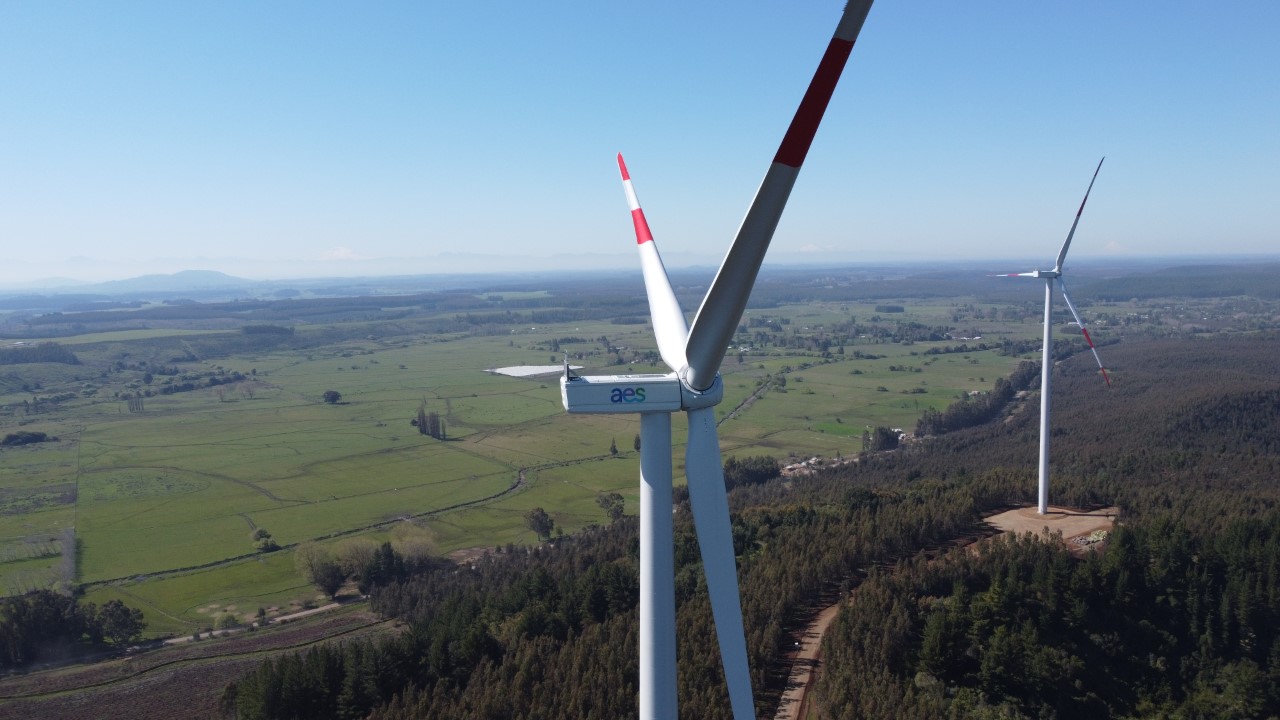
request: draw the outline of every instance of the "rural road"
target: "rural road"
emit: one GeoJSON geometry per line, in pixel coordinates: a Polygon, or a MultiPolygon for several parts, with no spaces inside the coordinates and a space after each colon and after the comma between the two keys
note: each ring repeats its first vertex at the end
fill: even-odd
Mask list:
{"type": "Polygon", "coordinates": [[[800,718],[807,692],[814,678],[814,674],[820,659],[820,647],[822,639],[839,610],[841,604],[837,603],[823,610],[805,630],[798,643],[789,677],[774,720],[796,720],[800,718]]]}
{"type": "MultiPolygon", "coordinates": [[[[290,621],[310,616],[316,614],[336,609],[344,605],[334,602],[322,606],[272,618],[271,625],[285,621],[290,621]]],[[[164,640],[162,644],[166,646],[179,644],[193,641],[193,636],[181,636],[164,640]]],[[[216,631],[223,634],[227,634],[247,631],[247,625],[216,631]]]]}

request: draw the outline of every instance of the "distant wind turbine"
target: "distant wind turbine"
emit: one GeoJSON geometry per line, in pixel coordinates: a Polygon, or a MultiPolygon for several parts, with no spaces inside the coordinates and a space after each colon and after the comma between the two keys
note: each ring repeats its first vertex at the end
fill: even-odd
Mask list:
{"type": "Polygon", "coordinates": [[[721,401],[724,389],[718,370],[741,317],[759,269],[792,188],[850,52],[872,4],[872,0],[849,2],[805,95],[691,327],[673,291],[621,154],[618,163],[632,216],[656,340],[663,362],[674,372],[663,374],[579,377],[567,370],[561,382],[563,402],[569,413],[639,413],[641,421],[640,561],[640,719],[677,718],[676,650],[672,502],[671,413],[682,410],[689,415],[685,472],[734,719],[755,718],[727,498],[713,407],[721,401]]]}
{"type": "Polygon", "coordinates": [[[1045,282],[1045,298],[1042,363],[1038,512],[1042,515],[1048,513],[1048,495],[1050,426],[1052,353],[1052,330],[1051,315],[1054,280],[1059,284],[1065,302],[1081,331],[1098,365],[1106,384],[1110,386],[1109,377],[1086,327],[1068,295],[1063,276],[1063,267],[1067,253],[1089,195],[1105,157],[1103,157],[1096,168],[1074,220],[1052,270],[1037,270],[1029,272],[997,275],[1001,277],[1022,277],[1043,278],[1045,282]]]}

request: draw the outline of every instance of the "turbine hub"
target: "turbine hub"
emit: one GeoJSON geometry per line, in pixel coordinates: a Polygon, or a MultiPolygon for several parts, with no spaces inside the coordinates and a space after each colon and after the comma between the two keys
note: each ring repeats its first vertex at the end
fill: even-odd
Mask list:
{"type": "Polygon", "coordinates": [[[720,373],[716,373],[711,386],[704,390],[700,391],[694,389],[686,382],[682,380],[681,385],[681,399],[682,409],[689,410],[712,407],[720,403],[723,398],[723,384],[720,373]]]}

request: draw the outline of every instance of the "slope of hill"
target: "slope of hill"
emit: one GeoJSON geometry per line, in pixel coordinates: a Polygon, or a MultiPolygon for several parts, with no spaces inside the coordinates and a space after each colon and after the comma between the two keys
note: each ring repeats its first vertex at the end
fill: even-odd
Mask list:
{"type": "MultiPolygon", "coordinates": [[[[868,565],[898,568],[874,574],[832,632],[820,698],[827,716],[933,717],[953,710],[963,716],[1033,717],[1060,702],[1066,717],[1123,717],[1150,711],[1224,706],[1238,693],[1270,681],[1277,662],[1280,580],[1272,545],[1280,541],[1275,457],[1247,452],[1258,434],[1274,436],[1280,427],[1241,424],[1253,402],[1224,400],[1212,428],[1185,428],[1208,397],[1248,397],[1280,387],[1262,363],[1280,348],[1276,336],[1249,336],[1207,342],[1163,341],[1113,347],[1114,391],[1099,387],[1085,356],[1061,364],[1054,499],[1068,503],[1116,502],[1126,515],[1109,552],[1081,564],[1051,543],[1022,539],[939,563],[890,564],[975,525],[986,509],[1029,500],[1034,488],[1035,413],[1019,407],[1003,420],[815,476],[740,488],[733,495],[748,634],[761,711],[775,701],[781,680],[775,668],[788,632],[820,596],[857,583],[868,565]],[[1049,609],[1077,619],[1054,634],[1048,628],[1049,609]],[[1129,691],[1116,684],[1128,672],[1140,681],[1129,691]],[[1215,437],[1212,443],[1182,443],[1187,435],[1215,437]]],[[[634,714],[633,524],[624,523],[533,553],[493,557],[469,573],[425,576],[374,590],[374,607],[411,624],[405,637],[353,651],[334,651],[265,665],[238,685],[242,716],[290,712],[303,702],[311,717],[333,717],[352,703],[378,718],[522,716],[536,706],[539,718],[610,717],[634,714]],[[293,695],[287,688],[310,668],[329,668],[331,694],[293,695]],[[379,684],[357,698],[345,688],[377,667],[379,684]]],[[[693,717],[726,718],[727,712],[692,536],[684,511],[677,514],[678,579],[682,708],[693,717]]],[[[1274,697],[1262,692],[1255,702],[1274,713],[1274,697]]]]}
{"type": "MultiPolygon", "coordinates": [[[[825,717],[1270,717],[1280,713],[1280,491],[1277,487],[1280,383],[1271,360],[1280,345],[1274,334],[1228,338],[1130,343],[1108,349],[1109,360],[1118,371],[1114,388],[1104,393],[1081,357],[1063,365],[1056,392],[1052,498],[1070,503],[1116,502],[1124,514],[1105,551],[1078,562],[1056,545],[1021,538],[986,545],[984,552],[956,554],[939,563],[915,562],[877,577],[860,588],[833,627],[824,646],[826,664],[817,695],[825,717]]],[[[938,441],[919,453],[880,462],[880,471],[956,475],[994,464],[1031,464],[1036,423],[1034,407],[1026,407],[1003,423],[938,441]]]]}

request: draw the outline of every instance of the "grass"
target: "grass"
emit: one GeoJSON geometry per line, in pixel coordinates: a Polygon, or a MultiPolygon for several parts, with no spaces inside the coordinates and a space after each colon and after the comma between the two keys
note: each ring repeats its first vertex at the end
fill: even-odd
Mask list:
{"type": "Polygon", "coordinates": [[[93,587],[86,595],[86,600],[100,605],[115,598],[143,610],[148,624],[148,633],[154,635],[187,635],[199,629],[211,627],[216,614],[212,610],[235,612],[244,620],[256,614],[257,608],[289,608],[291,604],[307,600],[317,601],[315,588],[308,584],[295,572],[291,553],[270,553],[245,561],[209,569],[160,578],[142,579],[93,587]]]}
{"type": "Polygon", "coordinates": [[[186,337],[215,334],[220,331],[167,328],[160,329],[132,330],[125,330],[91,333],[56,339],[59,344],[70,346],[75,346],[109,342],[130,342],[172,337],[186,337]]]}
{"type": "MultiPolygon", "coordinates": [[[[583,338],[560,344],[563,351],[600,353],[602,336],[629,353],[654,348],[648,326],[577,322],[528,326],[495,336],[428,335],[406,326],[306,350],[272,349],[180,364],[182,373],[241,373],[250,379],[238,385],[149,397],[138,413],[116,396],[159,387],[143,383],[141,359],[162,364],[187,351],[188,334],[215,335],[170,330],[99,333],[72,338],[84,366],[23,366],[0,385],[0,432],[20,427],[60,436],[59,442],[0,451],[7,494],[0,494],[0,543],[20,543],[74,526],[79,543],[78,577],[95,603],[118,597],[143,608],[152,634],[190,633],[211,603],[255,609],[313,600],[315,591],[300,580],[288,551],[254,556],[253,530],[265,529],[282,545],[357,533],[385,539],[404,517],[426,527],[439,551],[536,542],[522,518],[531,507],[543,507],[566,533],[606,520],[595,499],[602,492],[620,492],[635,512],[639,461],[632,444],[640,428],[636,415],[567,416],[561,406],[558,378],[512,378],[483,372],[492,366],[548,364],[556,338],[583,338]],[[422,437],[409,423],[422,405],[445,419],[448,441],[422,437]],[[33,394],[16,388],[36,382],[41,396],[74,390],[70,397],[29,415],[22,403],[33,394]],[[343,394],[337,405],[321,401],[330,388],[343,394]],[[57,489],[74,487],[74,504],[57,489]]],[[[724,401],[716,410],[725,454],[832,455],[857,452],[864,429],[881,425],[911,429],[923,408],[943,408],[961,393],[987,389],[1019,361],[990,351],[927,356],[925,352],[946,343],[859,344],[824,358],[815,353],[756,347],[741,359],[731,350],[724,366],[724,401]],[[855,350],[884,357],[855,360],[855,350]]],[[[863,323],[875,313],[873,305],[813,304],[751,312],[789,320],[785,330],[804,335],[857,316],[863,323]]],[[[912,305],[885,321],[948,322],[951,304],[912,305]]],[[[586,373],[653,372],[662,368],[610,364],[611,354],[588,355],[586,373]]],[[[678,482],[683,482],[684,417],[673,420],[673,460],[678,482]]],[[[36,561],[0,563],[0,581],[32,577],[36,561]]],[[[1006,331],[1034,337],[1040,328],[1013,323],[1006,331]]],[[[298,334],[323,333],[322,326],[300,326],[298,334]]]]}

